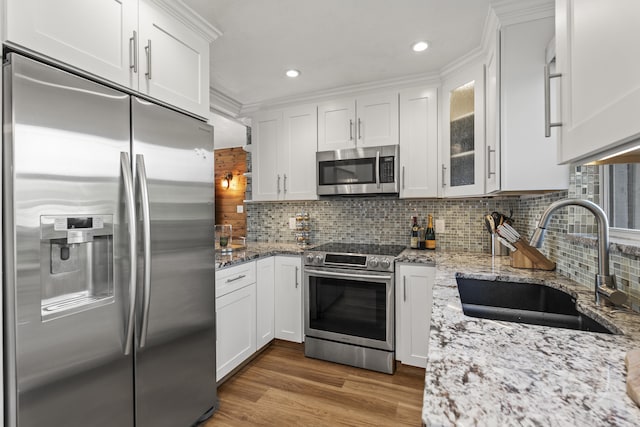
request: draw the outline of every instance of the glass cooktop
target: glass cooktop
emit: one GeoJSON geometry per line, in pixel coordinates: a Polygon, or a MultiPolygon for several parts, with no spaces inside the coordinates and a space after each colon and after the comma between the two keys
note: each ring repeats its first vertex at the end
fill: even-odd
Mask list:
{"type": "Polygon", "coordinates": [[[323,244],[312,249],[312,251],[329,253],[350,254],[372,255],[397,256],[407,247],[400,245],[367,244],[334,242],[323,244]]]}

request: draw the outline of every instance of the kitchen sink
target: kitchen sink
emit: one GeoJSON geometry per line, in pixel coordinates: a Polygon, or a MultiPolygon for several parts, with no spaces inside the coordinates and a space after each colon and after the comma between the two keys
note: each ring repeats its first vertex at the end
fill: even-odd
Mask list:
{"type": "Polygon", "coordinates": [[[614,333],[589,317],[576,310],[576,299],[566,292],[538,284],[516,282],[473,279],[457,277],[457,283],[464,314],[473,317],[571,329],[603,333],[614,333]]]}

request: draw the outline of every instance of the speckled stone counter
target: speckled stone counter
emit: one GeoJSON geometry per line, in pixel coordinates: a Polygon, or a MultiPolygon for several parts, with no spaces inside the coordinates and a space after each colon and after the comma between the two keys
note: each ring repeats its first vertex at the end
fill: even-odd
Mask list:
{"type": "Polygon", "coordinates": [[[257,242],[247,242],[246,249],[236,250],[230,253],[224,253],[216,252],[215,268],[219,269],[242,263],[254,259],[276,255],[302,255],[304,249],[300,246],[294,243],[279,243],[257,242]]]}
{"type": "Polygon", "coordinates": [[[438,253],[434,256],[437,267],[426,374],[422,422],[428,426],[640,426],[640,410],[626,394],[624,357],[627,351],[640,345],[640,314],[595,304],[593,292],[555,273],[510,268],[508,257],[497,257],[493,263],[490,255],[438,253]],[[455,278],[456,272],[471,278],[533,282],[567,291],[577,298],[577,309],[621,334],[612,335],[473,318],[463,315],[455,278]]]}

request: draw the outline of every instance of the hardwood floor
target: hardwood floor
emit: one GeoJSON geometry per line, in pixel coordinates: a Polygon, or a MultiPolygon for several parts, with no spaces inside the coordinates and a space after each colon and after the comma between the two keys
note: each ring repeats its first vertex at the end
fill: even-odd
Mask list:
{"type": "Polygon", "coordinates": [[[399,364],[395,374],[390,375],[304,357],[303,344],[295,344],[277,340],[272,345],[219,388],[220,408],[203,427],[260,425],[265,426],[420,426],[424,385],[424,369],[399,364]]]}

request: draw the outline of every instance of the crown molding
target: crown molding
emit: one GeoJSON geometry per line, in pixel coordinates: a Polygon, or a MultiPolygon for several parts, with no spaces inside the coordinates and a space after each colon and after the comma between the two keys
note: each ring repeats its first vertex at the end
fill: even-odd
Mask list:
{"type": "Polygon", "coordinates": [[[209,96],[210,110],[220,113],[231,118],[237,119],[240,114],[243,107],[242,103],[220,91],[210,86],[209,91],[209,96]]]}
{"type": "Polygon", "coordinates": [[[181,0],[149,0],[153,3],[189,28],[197,33],[202,37],[206,39],[209,44],[222,35],[222,32],[205,20],[198,14],[181,0]]]}
{"type": "Polygon", "coordinates": [[[498,0],[492,2],[491,7],[495,13],[501,25],[506,26],[534,20],[555,16],[555,0],[498,0]]]}
{"type": "Polygon", "coordinates": [[[400,89],[408,87],[420,85],[425,86],[439,86],[441,82],[439,73],[423,73],[371,82],[343,86],[326,90],[320,90],[292,96],[272,99],[255,103],[245,104],[242,106],[241,115],[248,115],[262,109],[273,108],[280,108],[296,104],[319,102],[330,99],[342,97],[356,96],[365,92],[376,91],[387,89],[400,89]]]}

